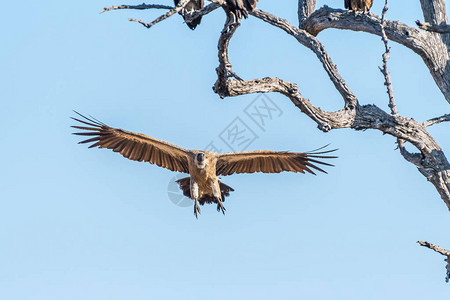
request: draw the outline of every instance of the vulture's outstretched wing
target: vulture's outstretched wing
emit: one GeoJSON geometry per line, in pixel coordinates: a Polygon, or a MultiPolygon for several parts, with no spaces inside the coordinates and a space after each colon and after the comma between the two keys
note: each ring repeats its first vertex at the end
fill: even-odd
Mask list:
{"type": "Polygon", "coordinates": [[[236,173],[253,173],[257,172],[270,173],[279,173],[285,171],[306,173],[305,171],[315,175],[313,169],[326,173],[326,171],[322,170],[317,164],[330,166],[334,166],[316,159],[336,158],[336,156],[323,155],[337,150],[335,149],[321,152],[299,153],[285,152],[265,151],[234,152],[228,153],[218,154],[217,160],[216,171],[216,175],[230,175],[236,173]]]}
{"type": "Polygon", "coordinates": [[[94,142],[89,148],[95,147],[112,149],[114,152],[118,152],[127,158],[131,160],[148,162],[168,169],[174,171],[189,173],[189,151],[175,145],[144,135],[110,127],[98,121],[86,117],[76,112],[79,115],[86,120],[82,120],[75,118],[71,118],[90,127],[78,126],[71,126],[74,128],[86,131],[74,133],[75,135],[90,136],[89,139],[79,142],[80,144],[94,142]]]}

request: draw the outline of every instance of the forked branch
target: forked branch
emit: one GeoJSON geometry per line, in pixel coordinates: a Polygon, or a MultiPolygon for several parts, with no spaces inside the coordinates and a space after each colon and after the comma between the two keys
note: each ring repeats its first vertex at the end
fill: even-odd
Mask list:
{"type": "Polygon", "coordinates": [[[147,28],[150,28],[156,24],[183,10],[190,0],[181,0],[176,7],[172,9],[168,12],[162,15],[153,21],[149,23],[147,23],[143,21],[131,18],[130,17],[129,21],[136,22],[142,25],[147,28]]]}

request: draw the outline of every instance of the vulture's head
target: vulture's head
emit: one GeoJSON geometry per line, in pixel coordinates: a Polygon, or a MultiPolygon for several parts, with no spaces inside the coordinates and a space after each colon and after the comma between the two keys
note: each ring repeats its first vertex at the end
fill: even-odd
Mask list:
{"type": "Polygon", "coordinates": [[[195,158],[196,163],[197,167],[202,168],[204,168],[206,163],[205,158],[205,154],[201,152],[197,154],[195,158]]]}

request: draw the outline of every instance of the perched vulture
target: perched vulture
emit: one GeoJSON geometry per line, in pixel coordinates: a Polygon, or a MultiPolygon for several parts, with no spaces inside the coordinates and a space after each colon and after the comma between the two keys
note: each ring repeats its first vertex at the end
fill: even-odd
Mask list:
{"type": "Polygon", "coordinates": [[[367,12],[369,11],[373,4],[373,0],[345,0],[345,8],[347,9],[356,11],[357,10],[367,12]]]}
{"type": "Polygon", "coordinates": [[[247,18],[248,16],[248,12],[253,10],[256,8],[256,4],[259,0],[225,0],[226,3],[230,11],[235,17],[236,20],[240,20],[242,17],[247,18]]]}
{"type": "MultiPolygon", "coordinates": [[[[204,6],[204,0],[190,0],[184,8],[184,10],[189,12],[193,11],[197,11],[203,8],[204,6]]],[[[186,23],[190,29],[194,30],[201,22],[202,17],[201,16],[196,18],[191,21],[186,21],[186,18],[182,17],[185,19],[186,23]]],[[[181,0],[174,0],[175,7],[176,6],[177,6],[180,1],[181,0]]],[[[184,15],[181,13],[180,11],[180,15],[184,15]]]]}
{"type": "Polygon", "coordinates": [[[257,172],[270,173],[279,173],[285,171],[315,174],[314,170],[327,173],[316,165],[333,166],[317,159],[335,158],[335,156],[323,155],[336,150],[331,150],[319,152],[301,153],[266,151],[268,150],[258,151],[219,153],[197,150],[187,150],[173,144],[144,135],[110,127],[96,120],[91,119],[77,113],[81,118],[71,118],[83,124],[71,127],[84,131],[73,134],[90,137],[79,143],[94,143],[89,148],[95,147],[112,149],[114,151],[131,160],[148,162],[173,171],[186,173],[191,176],[177,181],[183,193],[194,201],[194,214],[200,213],[200,205],[213,203],[217,204],[217,210],[224,213],[225,209],[222,203],[233,189],[220,181],[219,176],[223,176],[242,173],[253,173],[257,172]]]}

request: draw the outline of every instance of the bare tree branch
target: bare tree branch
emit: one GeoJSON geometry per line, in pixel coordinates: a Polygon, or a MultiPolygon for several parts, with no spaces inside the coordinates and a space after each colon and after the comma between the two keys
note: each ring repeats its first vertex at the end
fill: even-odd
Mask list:
{"type": "Polygon", "coordinates": [[[448,23],[448,19],[447,15],[446,10],[445,0],[420,0],[422,9],[424,16],[425,22],[432,23],[430,24],[435,24],[448,23]]]}
{"type": "MultiPolygon", "coordinates": [[[[436,82],[446,98],[450,102],[447,92],[450,90],[450,83],[444,80],[450,78],[450,34],[440,34],[430,31],[426,31],[431,34],[430,41],[433,41],[436,56],[433,58],[438,62],[437,65],[439,67],[438,72],[434,73],[430,67],[428,66],[436,82]]],[[[445,0],[420,0],[421,5],[424,17],[424,21],[433,25],[448,24],[448,19],[445,0]]]]}
{"type": "Polygon", "coordinates": [[[150,23],[148,23],[138,19],[129,18],[128,20],[131,22],[136,22],[142,25],[148,29],[152,27],[154,25],[160,21],[158,21],[156,20],[150,23]]]}
{"type": "Polygon", "coordinates": [[[436,24],[432,25],[432,24],[426,22],[422,22],[418,20],[417,19],[416,23],[421,29],[429,31],[443,34],[450,33],[450,25],[445,23],[440,24],[436,24]]]}
{"type": "Polygon", "coordinates": [[[387,65],[387,62],[390,56],[390,48],[388,42],[387,36],[384,28],[385,24],[385,16],[388,10],[388,0],[385,0],[385,5],[382,12],[381,25],[382,40],[385,46],[385,52],[382,56],[383,66],[380,70],[385,78],[385,83],[384,83],[387,88],[387,92],[389,97],[389,107],[393,115],[398,115],[397,108],[396,108],[394,95],[391,78],[387,65]]]}
{"type": "Polygon", "coordinates": [[[442,255],[446,256],[446,258],[447,259],[443,260],[447,262],[446,269],[446,277],[445,279],[447,283],[450,281],[450,251],[442,248],[435,244],[428,242],[419,241],[416,243],[418,243],[422,246],[426,247],[442,255]]]}
{"type": "Polygon", "coordinates": [[[174,8],[175,7],[165,5],[161,5],[147,4],[143,3],[139,5],[120,5],[109,7],[105,7],[103,11],[99,13],[102,13],[113,10],[128,9],[144,10],[149,9],[168,9],[170,10],[174,8]]]}
{"type": "Polygon", "coordinates": [[[450,114],[445,114],[447,115],[443,115],[443,116],[431,119],[423,123],[424,126],[427,127],[444,122],[446,122],[450,121],[450,114]]]}
{"type": "Polygon", "coordinates": [[[422,246],[426,247],[445,256],[449,257],[450,255],[450,251],[442,248],[435,244],[428,242],[419,241],[416,243],[418,243],[422,246]]]}
{"type": "Polygon", "coordinates": [[[136,22],[140,23],[141,24],[145,27],[149,29],[150,28],[156,24],[183,10],[190,0],[181,0],[176,7],[172,9],[168,12],[162,15],[153,21],[149,23],[144,22],[140,20],[130,18],[129,21],[136,22]]]}
{"type": "Polygon", "coordinates": [[[303,28],[304,23],[307,18],[315,11],[316,1],[317,0],[299,0],[298,3],[298,14],[299,24],[299,28],[303,28]]]}

